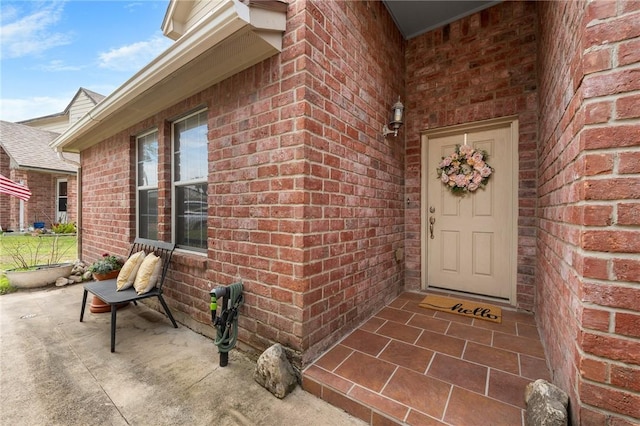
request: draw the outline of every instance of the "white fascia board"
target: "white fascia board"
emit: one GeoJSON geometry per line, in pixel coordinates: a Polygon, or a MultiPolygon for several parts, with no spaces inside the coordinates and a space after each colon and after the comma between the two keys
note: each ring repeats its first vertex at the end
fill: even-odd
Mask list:
{"type": "Polygon", "coordinates": [[[250,25],[250,12],[249,7],[235,0],[226,0],[218,5],[207,18],[200,21],[197,25],[160,55],[98,104],[79,120],[74,123],[62,134],[49,144],[57,151],[63,151],[65,147],[76,141],[89,132],[112,114],[161,81],[204,52],[246,26],[250,25]]]}

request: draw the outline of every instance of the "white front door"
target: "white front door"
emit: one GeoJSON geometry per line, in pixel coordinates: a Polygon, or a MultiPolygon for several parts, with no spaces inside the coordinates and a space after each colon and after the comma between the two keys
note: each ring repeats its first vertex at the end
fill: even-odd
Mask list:
{"type": "Polygon", "coordinates": [[[517,122],[507,121],[432,133],[423,136],[423,180],[426,204],[422,208],[422,239],[426,257],[422,260],[426,267],[426,281],[423,286],[470,293],[515,301],[516,217],[517,184],[516,175],[517,163],[514,155],[517,151],[517,122]],[[486,186],[463,196],[453,194],[437,176],[437,169],[442,159],[455,151],[457,145],[464,145],[465,138],[470,147],[488,152],[488,163],[494,170],[486,186]]]}

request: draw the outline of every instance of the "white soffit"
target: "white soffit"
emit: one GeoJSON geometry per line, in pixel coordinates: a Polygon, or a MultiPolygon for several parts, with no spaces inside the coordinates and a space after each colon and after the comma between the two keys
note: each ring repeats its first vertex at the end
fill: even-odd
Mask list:
{"type": "Polygon", "coordinates": [[[181,100],[193,95],[281,51],[282,47],[282,36],[286,26],[286,4],[277,1],[259,2],[240,2],[236,0],[224,0],[191,28],[169,48],[107,97],[50,144],[56,151],[79,152],[175,104],[181,100]]]}

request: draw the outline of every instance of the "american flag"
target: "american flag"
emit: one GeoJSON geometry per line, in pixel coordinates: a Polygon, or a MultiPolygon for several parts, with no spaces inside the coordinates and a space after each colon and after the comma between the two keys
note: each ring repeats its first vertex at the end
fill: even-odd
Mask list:
{"type": "Polygon", "coordinates": [[[29,190],[27,186],[19,184],[11,180],[0,174],[0,193],[4,193],[13,196],[17,197],[25,201],[28,201],[31,195],[31,191],[29,190]]]}

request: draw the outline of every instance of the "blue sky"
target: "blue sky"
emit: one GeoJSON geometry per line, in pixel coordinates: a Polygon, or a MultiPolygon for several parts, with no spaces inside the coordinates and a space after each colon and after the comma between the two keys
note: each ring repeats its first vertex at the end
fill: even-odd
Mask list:
{"type": "Polygon", "coordinates": [[[162,35],[161,26],[169,0],[112,0],[108,1],[92,0],[41,1],[35,0],[10,1],[2,0],[0,4],[0,120],[15,122],[62,112],[66,108],[78,89],[82,87],[107,96],[172,44],[172,40],[162,35]]]}

